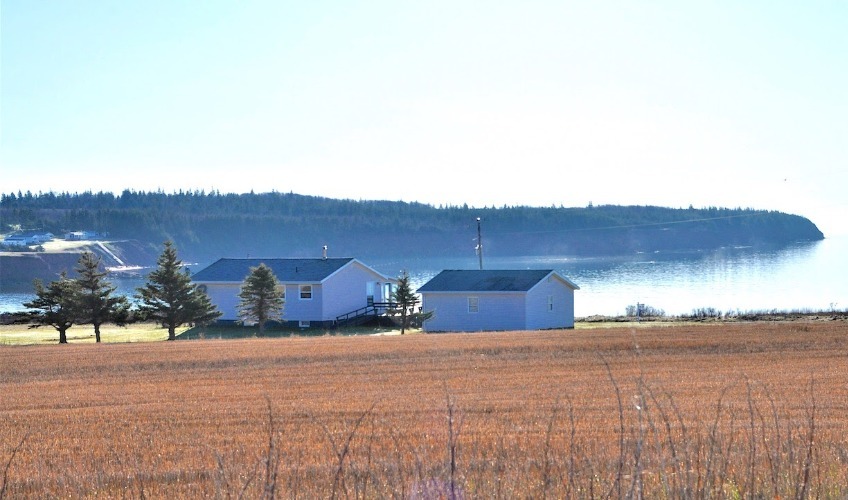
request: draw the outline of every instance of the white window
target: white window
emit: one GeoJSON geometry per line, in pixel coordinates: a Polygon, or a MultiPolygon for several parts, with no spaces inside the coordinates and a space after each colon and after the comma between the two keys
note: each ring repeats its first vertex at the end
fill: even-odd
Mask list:
{"type": "Polygon", "coordinates": [[[310,326],[310,321],[308,320],[300,320],[299,323],[299,327],[302,328],[309,328],[310,326]]]}
{"type": "Polygon", "coordinates": [[[285,302],[286,298],[286,286],[282,284],[277,285],[277,290],[280,294],[282,301],[285,302]]]}
{"type": "Polygon", "coordinates": [[[312,285],[301,285],[299,286],[300,298],[302,300],[311,300],[312,298],[312,285]]]}
{"type": "Polygon", "coordinates": [[[477,297],[468,297],[468,312],[471,313],[478,313],[479,311],[479,298],[477,297]]]}
{"type": "Polygon", "coordinates": [[[553,295],[548,295],[547,300],[547,310],[551,313],[554,309],[554,299],[553,295]]]}

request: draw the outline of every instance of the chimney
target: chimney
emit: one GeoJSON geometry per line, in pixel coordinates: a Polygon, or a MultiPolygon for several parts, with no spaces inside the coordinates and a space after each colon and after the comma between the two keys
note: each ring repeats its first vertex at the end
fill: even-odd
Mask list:
{"type": "Polygon", "coordinates": [[[323,246],[322,259],[325,260],[328,258],[327,252],[328,248],[327,245],[325,245],[323,246]]]}

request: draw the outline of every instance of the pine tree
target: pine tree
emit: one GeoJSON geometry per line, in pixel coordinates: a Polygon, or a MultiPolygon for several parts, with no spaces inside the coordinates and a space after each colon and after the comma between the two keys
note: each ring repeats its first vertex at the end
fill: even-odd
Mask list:
{"type": "Polygon", "coordinates": [[[221,314],[211,302],[207,294],[192,283],[189,271],[183,267],[182,261],[178,259],[176,248],[168,240],[164,245],[164,249],[157,261],[157,269],[148,275],[148,281],[145,286],[137,289],[137,298],[141,301],[140,312],[148,318],[154,319],[168,328],[168,340],[175,340],[175,331],[180,325],[194,323],[203,324],[216,320],[221,314]]]}
{"type": "Polygon", "coordinates": [[[79,276],[77,281],[80,288],[80,319],[82,324],[93,324],[96,342],[101,342],[100,327],[103,323],[114,322],[120,325],[125,323],[128,315],[129,305],[125,296],[114,296],[116,287],[106,280],[107,272],[100,270],[101,258],[90,252],[85,252],[80,257],[76,271],[79,276]]]}
{"type": "Polygon", "coordinates": [[[401,335],[403,335],[408,325],[408,317],[412,314],[414,307],[418,300],[411,287],[409,274],[404,269],[398,279],[398,283],[392,294],[393,301],[396,302],[401,314],[401,335]]]}
{"type": "Polygon", "coordinates": [[[258,324],[260,337],[264,335],[265,323],[270,320],[281,319],[284,305],[284,299],[279,282],[271,269],[263,263],[256,267],[251,267],[250,273],[245,279],[239,294],[241,300],[238,309],[240,318],[244,321],[254,321],[258,324]]]}
{"type": "Polygon", "coordinates": [[[32,328],[36,328],[47,325],[52,326],[59,332],[59,344],[67,343],[67,331],[73,324],[77,323],[80,317],[80,288],[77,281],[68,277],[66,273],[62,272],[59,279],[50,283],[45,287],[40,279],[34,281],[36,299],[23,304],[25,308],[36,310],[31,312],[32,328]]]}

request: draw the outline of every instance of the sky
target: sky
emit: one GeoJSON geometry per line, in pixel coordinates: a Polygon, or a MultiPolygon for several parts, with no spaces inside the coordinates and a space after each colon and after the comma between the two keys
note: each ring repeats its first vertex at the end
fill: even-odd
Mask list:
{"type": "Polygon", "coordinates": [[[437,205],[504,206],[583,206],[596,204],[753,208],[795,213],[810,218],[828,237],[848,232],[848,1],[544,1],[322,1],[0,0],[0,192],[164,191],[285,192],[358,200],[399,200],[437,205]]]}

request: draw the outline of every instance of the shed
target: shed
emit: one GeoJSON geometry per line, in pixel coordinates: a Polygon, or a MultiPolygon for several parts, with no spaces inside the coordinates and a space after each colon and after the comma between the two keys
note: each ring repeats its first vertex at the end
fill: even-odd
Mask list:
{"type": "Polygon", "coordinates": [[[432,316],[424,325],[425,331],[467,331],[532,330],[562,328],[574,328],[574,291],[580,289],[577,285],[553,270],[443,270],[417,290],[422,297],[422,308],[424,312],[433,312],[432,316]]]}

